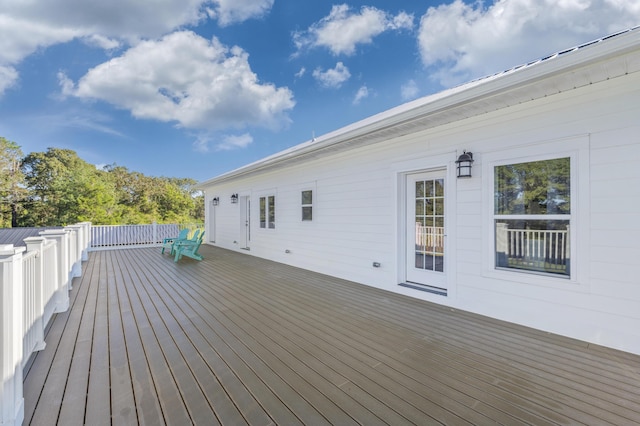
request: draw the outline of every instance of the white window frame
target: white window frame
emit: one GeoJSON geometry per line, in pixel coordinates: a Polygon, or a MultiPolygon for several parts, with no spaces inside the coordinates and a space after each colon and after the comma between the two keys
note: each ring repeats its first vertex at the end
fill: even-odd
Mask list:
{"type": "Polygon", "coordinates": [[[315,194],[315,190],[311,188],[305,188],[300,191],[301,201],[301,211],[300,209],[301,217],[301,221],[304,222],[312,222],[314,217],[314,206],[315,194]],[[305,204],[302,201],[302,196],[304,192],[311,192],[311,203],[305,204]],[[310,208],[311,210],[311,219],[304,219],[304,209],[306,208],[310,208]]]}
{"type": "MultiPolygon", "coordinates": [[[[586,135],[536,144],[526,145],[499,151],[484,153],[482,158],[484,182],[483,187],[483,202],[484,206],[483,221],[483,246],[488,247],[483,256],[483,276],[514,282],[564,288],[568,285],[575,289],[584,289],[589,285],[585,278],[588,274],[589,252],[589,139],[586,135]],[[569,219],[570,223],[570,276],[507,268],[496,267],[495,217],[507,219],[512,217],[504,215],[495,215],[494,196],[496,166],[570,157],[570,177],[571,215],[562,215],[561,219],[569,219]]],[[[556,218],[550,214],[546,219],[556,218]]]]}
{"type": "Polygon", "coordinates": [[[275,230],[277,221],[276,207],[277,207],[276,197],[276,193],[267,193],[259,195],[258,200],[258,215],[259,229],[266,230],[275,230]],[[265,218],[264,226],[263,227],[262,217],[262,201],[264,198],[265,212],[264,210],[265,218]],[[273,220],[270,220],[270,211],[273,207],[273,220]],[[273,199],[273,203],[269,202],[272,197],[273,199]]]}

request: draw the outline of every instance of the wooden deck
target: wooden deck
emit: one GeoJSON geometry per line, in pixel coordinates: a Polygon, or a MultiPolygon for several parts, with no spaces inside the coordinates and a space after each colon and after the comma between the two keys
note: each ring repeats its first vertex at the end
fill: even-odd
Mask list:
{"type": "Polygon", "coordinates": [[[173,424],[276,425],[476,424],[548,424],[627,425],[640,423],[640,357],[490,319],[222,249],[203,246],[204,262],[183,259],[178,264],[155,248],[91,252],[82,277],[74,280],[71,310],[57,316],[48,330],[46,349],[35,356],[25,373],[25,425],[173,424]]]}

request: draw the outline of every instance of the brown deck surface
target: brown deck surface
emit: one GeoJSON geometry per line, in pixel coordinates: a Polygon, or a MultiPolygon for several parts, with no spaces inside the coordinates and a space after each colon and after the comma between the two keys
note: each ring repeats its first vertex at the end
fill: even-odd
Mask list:
{"type": "Polygon", "coordinates": [[[56,316],[48,332],[46,349],[38,353],[25,376],[25,424],[41,425],[164,424],[284,425],[469,424],[548,424],[627,425],[640,423],[640,357],[490,319],[222,249],[203,246],[204,262],[185,259],[176,264],[157,248],[91,252],[82,277],[74,280],[71,310],[56,316]]]}

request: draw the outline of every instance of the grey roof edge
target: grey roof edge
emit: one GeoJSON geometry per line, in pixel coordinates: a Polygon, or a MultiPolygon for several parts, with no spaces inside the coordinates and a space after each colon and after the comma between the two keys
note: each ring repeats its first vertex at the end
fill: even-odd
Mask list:
{"type": "Polygon", "coordinates": [[[594,62],[599,62],[640,49],[640,25],[638,25],[538,59],[495,74],[489,75],[395,107],[297,145],[199,183],[196,187],[203,189],[213,184],[220,183],[276,165],[282,162],[333,146],[343,142],[439,112],[489,96],[496,95],[514,88],[533,83],[558,74],[566,73],[594,62]]]}
{"type": "Polygon", "coordinates": [[[32,237],[40,236],[40,233],[48,230],[55,229],[62,229],[62,227],[20,227],[16,228],[0,228],[0,244],[12,244],[16,247],[25,246],[24,239],[32,237]]]}

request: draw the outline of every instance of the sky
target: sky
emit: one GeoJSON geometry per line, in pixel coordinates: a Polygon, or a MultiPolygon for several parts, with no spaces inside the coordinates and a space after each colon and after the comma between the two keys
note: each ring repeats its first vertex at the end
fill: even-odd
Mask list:
{"type": "Polygon", "coordinates": [[[495,0],[476,1],[448,0],[371,0],[367,1],[277,0],[0,0],[0,135],[17,143],[25,154],[45,151],[49,147],[73,149],[82,159],[98,167],[114,164],[148,175],[206,180],[404,103],[640,24],[640,0],[495,0]]]}

